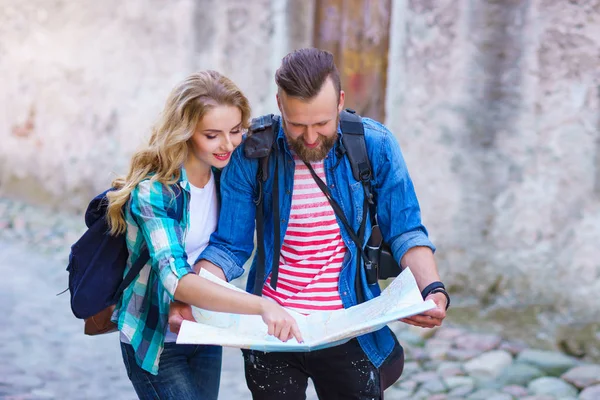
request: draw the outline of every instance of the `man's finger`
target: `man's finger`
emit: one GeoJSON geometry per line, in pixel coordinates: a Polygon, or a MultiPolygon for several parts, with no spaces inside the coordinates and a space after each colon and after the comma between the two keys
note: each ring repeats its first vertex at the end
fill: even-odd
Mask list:
{"type": "Polygon", "coordinates": [[[429,316],[433,318],[442,320],[444,319],[446,315],[445,311],[439,308],[436,308],[425,312],[419,315],[424,315],[429,316]]]}
{"type": "Polygon", "coordinates": [[[194,322],[196,322],[195,318],[194,317],[192,311],[191,313],[191,309],[187,310],[186,311],[183,315],[183,319],[186,320],[194,322]]]}
{"type": "Polygon", "coordinates": [[[400,320],[400,321],[410,325],[422,328],[432,328],[436,326],[436,325],[431,324],[427,324],[419,323],[414,321],[408,320],[400,320]]]}
{"type": "Polygon", "coordinates": [[[413,321],[406,319],[401,319],[400,321],[409,325],[423,328],[427,328],[427,326],[423,326],[423,325],[413,321]]]}
{"type": "Polygon", "coordinates": [[[174,315],[170,317],[168,322],[170,330],[174,333],[178,333],[180,329],[183,319],[180,315],[174,315]]]}
{"type": "Polygon", "coordinates": [[[433,324],[441,324],[442,320],[442,319],[435,316],[436,314],[434,316],[423,313],[424,314],[420,314],[409,317],[408,319],[411,319],[420,323],[433,324]]]}
{"type": "Polygon", "coordinates": [[[406,319],[408,319],[421,324],[431,324],[433,323],[433,319],[431,317],[423,315],[415,315],[413,316],[406,319]]]}
{"type": "Polygon", "coordinates": [[[408,318],[402,319],[401,320],[401,321],[409,324],[412,325],[421,327],[430,328],[437,326],[441,324],[440,320],[429,318],[431,317],[418,315],[417,316],[413,316],[408,318]]]}

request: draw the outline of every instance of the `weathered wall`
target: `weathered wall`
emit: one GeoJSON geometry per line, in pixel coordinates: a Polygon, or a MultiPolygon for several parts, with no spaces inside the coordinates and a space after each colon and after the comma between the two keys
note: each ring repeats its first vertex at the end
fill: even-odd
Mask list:
{"type": "Polygon", "coordinates": [[[495,328],[531,340],[539,340],[572,352],[600,357],[600,303],[594,299],[600,290],[600,247],[599,154],[600,2],[456,0],[395,1],[391,54],[387,111],[390,125],[399,137],[418,190],[426,222],[439,249],[438,258],[444,277],[455,294],[460,294],[463,307],[454,317],[484,328],[488,319],[495,328]]]}
{"type": "MultiPolygon", "coordinates": [[[[509,335],[542,341],[578,354],[600,357],[600,303],[595,298],[600,291],[600,232],[599,105],[600,1],[532,0],[394,0],[393,4],[386,112],[387,121],[400,140],[422,204],[424,219],[438,248],[439,266],[455,297],[454,320],[506,330],[509,335]]],[[[249,96],[256,114],[275,110],[273,74],[282,56],[292,49],[312,43],[314,1],[262,0],[84,1],[0,0],[0,193],[75,208],[84,206],[89,197],[106,186],[114,174],[124,172],[128,157],[146,135],[172,85],[196,69],[216,68],[233,78],[249,96]]]]}
{"type": "Polygon", "coordinates": [[[0,75],[2,79],[0,94],[0,184],[2,194],[74,207],[83,207],[91,195],[106,187],[114,175],[124,173],[129,155],[142,143],[174,84],[196,69],[215,68],[231,77],[247,94],[256,113],[276,108],[273,74],[281,59],[292,48],[310,45],[314,2],[308,1],[288,6],[288,0],[176,0],[167,2],[158,0],[92,1],[0,0],[0,75]]]}

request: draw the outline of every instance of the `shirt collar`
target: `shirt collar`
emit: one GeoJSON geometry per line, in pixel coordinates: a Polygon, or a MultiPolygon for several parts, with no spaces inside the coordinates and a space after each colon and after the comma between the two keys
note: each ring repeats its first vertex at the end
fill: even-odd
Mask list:
{"type": "Polygon", "coordinates": [[[179,183],[180,187],[181,187],[188,192],[190,192],[190,184],[188,180],[187,173],[185,167],[182,165],[180,169],[180,176],[179,183]]]}

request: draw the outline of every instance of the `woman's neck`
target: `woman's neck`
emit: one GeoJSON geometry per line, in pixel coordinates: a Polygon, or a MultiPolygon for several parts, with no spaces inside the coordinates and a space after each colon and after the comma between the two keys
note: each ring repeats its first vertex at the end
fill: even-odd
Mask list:
{"type": "Polygon", "coordinates": [[[203,188],[209,181],[212,173],[211,168],[209,165],[202,163],[195,162],[191,162],[188,160],[184,165],[186,172],[188,180],[192,185],[196,187],[203,188]]]}

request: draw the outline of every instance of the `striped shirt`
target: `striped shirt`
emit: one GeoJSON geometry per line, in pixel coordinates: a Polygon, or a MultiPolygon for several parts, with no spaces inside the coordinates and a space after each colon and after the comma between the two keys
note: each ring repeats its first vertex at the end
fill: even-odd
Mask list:
{"type": "MultiPolygon", "coordinates": [[[[284,306],[305,314],[317,311],[342,309],[343,305],[339,293],[339,277],[346,252],[334,211],[325,196],[317,185],[305,164],[295,155],[295,166],[293,192],[289,222],[282,246],[279,264],[279,274],[276,291],[270,287],[270,275],[263,289],[263,295],[272,299],[284,306]]],[[[317,175],[324,181],[326,180],[323,162],[311,163],[317,175]]]]}

